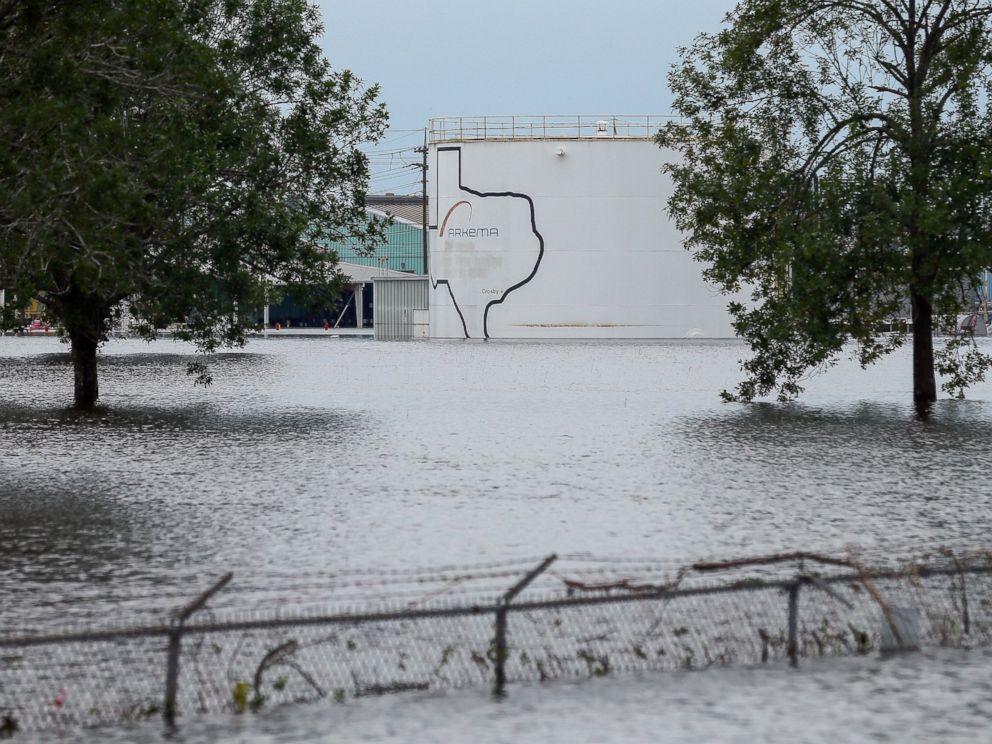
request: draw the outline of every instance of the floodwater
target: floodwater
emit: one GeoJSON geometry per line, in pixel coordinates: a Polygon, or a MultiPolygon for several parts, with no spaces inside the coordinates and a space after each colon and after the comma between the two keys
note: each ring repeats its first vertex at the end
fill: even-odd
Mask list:
{"type": "MultiPolygon", "coordinates": [[[[193,351],[175,342],[112,341],[101,352],[101,410],[84,416],[70,411],[72,373],[66,352],[55,338],[0,338],[0,626],[8,632],[58,628],[70,622],[159,618],[229,570],[242,584],[275,588],[288,577],[357,568],[426,567],[575,552],[683,560],[797,549],[974,547],[988,543],[992,528],[989,462],[992,386],[979,387],[964,401],[941,400],[930,422],[912,416],[909,352],[903,349],[866,373],[847,361],[810,380],[801,404],[723,404],[717,394],[737,381],[744,347],[736,342],[560,343],[465,342],[379,343],[357,339],[264,339],[210,361],[214,385],[198,388],[184,373],[193,351]]],[[[574,718],[573,734],[593,711],[643,722],[643,730],[685,732],[707,698],[759,707],[758,689],[767,688],[769,716],[792,694],[812,706],[827,685],[852,704],[870,692],[883,718],[870,730],[898,741],[901,711],[921,717],[917,676],[992,676],[989,656],[976,652],[923,663],[918,656],[881,667],[891,679],[877,692],[870,661],[831,664],[810,675],[747,670],[677,677],[701,700],[688,705],[664,675],[645,682],[531,688],[501,706],[469,693],[356,705],[355,712],[289,713],[271,718],[286,737],[355,716],[355,740],[385,738],[375,722],[421,705],[410,726],[431,726],[440,741],[453,709],[470,711],[481,727],[501,728],[491,741],[521,740],[520,720],[550,733],[558,716],[574,718]],[[851,675],[870,680],[847,689],[851,675]]],[[[749,741],[748,728],[730,714],[712,738],[749,741]]],[[[987,718],[988,682],[981,692],[966,722],[987,718]]],[[[283,741],[257,724],[246,740],[283,741]]],[[[615,727],[601,737],[567,740],[634,740],[615,727]]],[[[805,740],[826,741],[812,729],[805,740]]]]}
{"type": "Polygon", "coordinates": [[[943,650],[884,659],[862,657],[822,660],[792,671],[783,666],[645,675],[571,683],[511,686],[508,697],[497,701],[483,689],[365,698],[342,705],[325,702],[281,708],[256,715],[209,718],[182,729],[177,737],[164,737],[157,725],[101,733],[101,741],[134,744],[204,744],[246,742],[253,744],[295,744],[303,742],[402,744],[530,744],[694,744],[718,742],[737,744],[856,744],[873,742],[965,744],[988,741],[992,714],[992,652],[986,650],[943,650]]]}

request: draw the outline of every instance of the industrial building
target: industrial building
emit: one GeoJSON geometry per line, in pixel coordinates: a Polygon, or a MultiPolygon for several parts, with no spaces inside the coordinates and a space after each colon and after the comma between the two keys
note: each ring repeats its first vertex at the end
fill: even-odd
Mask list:
{"type": "Polygon", "coordinates": [[[362,250],[357,240],[347,239],[324,243],[326,247],[335,251],[342,263],[415,274],[424,274],[423,232],[422,228],[423,198],[418,195],[384,195],[367,195],[365,202],[367,211],[373,218],[390,219],[385,229],[385,239],[375,247],[374,252],[368,253],[362,250]]]}
{"type": "Polygon", "coordinates": [[[371,217],[387,221],[384,240],[377,244],[372,251],[364,250],[357,239],[348,238],[336,241],[325,241],[324,248],[335,251],[339,260],[339,270],[349,278],[349,287],[333,308],[314,308],[296,305],[288,297],[264,309],[261,321],[268,329],[279,323],[280,328],[321,327],[325,321],[333,328],[369,328],[373,325],[374,303],[374,279],[387,278],[401,279],[424,274],[424,252],[422,222],[423,200],[420,196],[384,194],[366,196],[366,208],[371,217]]]}

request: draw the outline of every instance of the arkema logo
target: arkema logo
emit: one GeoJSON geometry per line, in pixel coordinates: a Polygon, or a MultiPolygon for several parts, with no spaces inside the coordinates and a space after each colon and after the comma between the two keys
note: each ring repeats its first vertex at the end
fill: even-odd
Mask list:
{"type": "Polygon", "coordinates": [[[448,230],[447,237],[499,237],[498,227],[462,228],[454,227],[448,230]]]}
{"type": "Polygon", "coordinates": [[[472,204],[464,199],[455,203],[447,212],[442,222],[439,233],[440,237],[458,237],[481,238],[499,237],[499,230],[496,226],[476,227],[455,227],[447,228],[448,221],[452,214],[461,206],[466,206],[469,211],[469,222],[472,218],[472,204]]]}

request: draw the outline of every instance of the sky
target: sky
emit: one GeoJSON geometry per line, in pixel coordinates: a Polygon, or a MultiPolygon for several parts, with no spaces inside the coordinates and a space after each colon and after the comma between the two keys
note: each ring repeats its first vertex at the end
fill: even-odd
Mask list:
{"type": "Polygon", "coordinates": [[[419,157],[411,149],[422,143],[424,127],[433,116],[600,114],[670,114],[672,96],[665,79],[680,46],[688,45],[699,32],[719,30],[724,15],[736,4],[733,0],[501,0],[495,3],[458,0],[319,0],[325,27],[323,46],[333,67],[349,69],[367,83],[378,83],[390,116],[390,130],[381,143],[369,148],[373,169],[372,193],[419,193],[419,171],[404,167],[419,157]]]}

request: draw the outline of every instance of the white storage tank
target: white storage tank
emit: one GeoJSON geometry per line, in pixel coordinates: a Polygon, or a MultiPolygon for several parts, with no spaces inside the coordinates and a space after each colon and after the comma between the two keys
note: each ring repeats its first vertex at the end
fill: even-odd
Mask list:
{"type": "Polygon", "coordinates": [[[661,168],[674,155],[657,147],[652,138],[664,121],[662,117],[496,117],[432,119],[429,148],[430,258],[430,336],[437,338],[640,338],[733,337],[727,297],[701,279],[702,265],[692,259],[664,208],[674,187],[661,168]]]}

